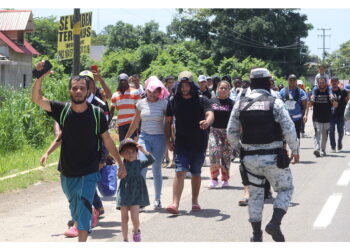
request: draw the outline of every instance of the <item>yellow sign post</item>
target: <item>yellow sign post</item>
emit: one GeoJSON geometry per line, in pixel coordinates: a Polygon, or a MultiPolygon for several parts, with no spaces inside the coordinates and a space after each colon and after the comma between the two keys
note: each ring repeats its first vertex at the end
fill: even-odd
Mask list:
{"type": "MultiPolygon", "coordinates": [[[[73,30],[74,22],[73,15],[64,16],[60,17],[58,32],[58,55],[61,60],[73,59],[73,40],[74,35],[73,30]]],[[[80,26],[80,55],[86,55],[90,53],[91,38],[92,28],[92,12],[88,12],[86,13],[81,13],[80,26]]],[[[79,33],[79,29],[78,30],[79,33]]]]}

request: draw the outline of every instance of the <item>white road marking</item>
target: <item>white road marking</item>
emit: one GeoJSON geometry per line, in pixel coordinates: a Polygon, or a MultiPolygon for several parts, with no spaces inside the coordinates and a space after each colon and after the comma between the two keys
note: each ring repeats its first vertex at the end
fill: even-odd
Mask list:
{"type": "Polygon", "coordinates": [[[345,170],[339,179],[337,183],[337,186],[347,186],[349,184],[350,180],[350,169],[346,170],[345,170]]]}
{"type": "MultiPolygon", "coordinates": [[[[41,166],[39,167],[23,171],[18,173],[3,177],[0,178],[0,181],[7,179],[17,177],[15,176],[21,175],[34,171],[40,170],[44,168],[46,168],[41,166]]],[[[58,162],[54,162],[56,163],[53,163],[46,165],[46,167],[50,167],[58,164],[58,162]]]]}
{"type": "Polygon", "coordinates": [[[335,193],[330,196],[325,204],[322,209],[316,220],[313,225],[314,228],[321,228],[323,229],[327,227],[331,222],[341,201],[343,195],[340,193],[335,193]]]}

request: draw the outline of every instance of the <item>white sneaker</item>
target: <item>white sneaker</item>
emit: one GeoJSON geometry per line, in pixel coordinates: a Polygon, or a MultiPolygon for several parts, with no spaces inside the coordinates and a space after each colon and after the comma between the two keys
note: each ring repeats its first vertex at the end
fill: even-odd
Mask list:
{"type": "Polygon", "coordinates": [[[222,188],[229,187],[229,185],[228,181],[223,181],[222,184],[221,188],[222,186],[222,188]]]}
{"type": "Polygon", "coordinates": [[[209,186],[209,188],[216,188],[218,186],[219,182],[215,180],[211,180],[211,182],[209,186]]]}

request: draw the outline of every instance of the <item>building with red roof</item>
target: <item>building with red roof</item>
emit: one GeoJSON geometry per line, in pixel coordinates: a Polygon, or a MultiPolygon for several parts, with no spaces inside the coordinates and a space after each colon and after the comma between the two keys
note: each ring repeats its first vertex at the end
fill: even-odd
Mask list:
{"type": "Polygon", "coordinates": [[[32,11],[30,10],[0,10],[0,84],[4,85],[5,84],[11,85],[15,87],[22,87],[24,88],[30,86],[32,81],[32,56],[41,54],[24,39],[25,32],[34,32],[34,25],[32,11]]]}

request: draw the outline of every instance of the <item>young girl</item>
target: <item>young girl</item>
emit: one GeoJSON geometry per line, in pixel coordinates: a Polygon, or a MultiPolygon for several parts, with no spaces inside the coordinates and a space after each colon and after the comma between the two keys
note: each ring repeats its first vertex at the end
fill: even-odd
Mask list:
{"type": "Polygon", "coordinates": [[[154,163],[154,157],[139,144],[130,138],[127,138],[121,142],[119,151],[124,160],[124,164],[128,175],[120,181],[120,183],[117,195],[117,209],[121,211],[121,226],[124,241],[128,242],[128,223],[129,217],[128,212],[130,209],[130,215],[133,226],[133,242],[141,242],[141,237],[139,217],[139,209],[150,204],[148,194],[146,183],[141,173],[141,170],[154,163]],[[137,160],[137,156],[138,150],[145,154],[147,160],[143,161],[137,160]]]}

